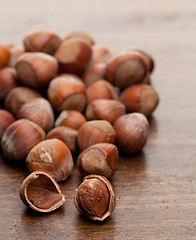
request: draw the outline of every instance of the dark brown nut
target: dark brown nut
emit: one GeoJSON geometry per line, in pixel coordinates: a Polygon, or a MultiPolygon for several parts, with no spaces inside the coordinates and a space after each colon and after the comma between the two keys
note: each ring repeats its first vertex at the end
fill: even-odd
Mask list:
{"type": "Polygon", "coordinates": [[[113,125],[116,132],[116,140],[117,146],[120,152],[124,154],[133,154],[137,153],[142,150],[146,142],[148,135],[149,126],[147,118],[141,113],[131,113],[122,116],[115,121],[114,125],[113,125]]]}
{"type": "Polygon", "coordinates": [[[91,59],[92,53],[91,46],[87,43],[81,39],[71,38],[72,39],[64,40],[60,45],[55,53],[55,56],[59,63],[60,72],[65,73],[70,73],[78,75],[82,73],[87,66],[91,59]]]}
{"type": "Polygon", "coordinates": [[[10,52],[9,47],[1,43],[0,44],[0,69],[6,66],[7,66],[9,60],[10,54],[10,52]]]}
{"type": "Polygon", "coordinates": [[[74,129],[79,130],[80,127],[86,122],[86,118],[83,115],[83,114],[77,111],[73,110],[63,110],[58,117],[55,122],[55,127],[61,126],[68,127],[74,129]]]}
{"type": "Polygon", "coordinates": [[[92,61],[93,63],[104,62],[107,60],[110,54],[110,52],[107,47],[99,44],[94,44],[92,47],[92,61]]]}
{"type": "Polygon", "coordinates": [[[146,117],[149,117],[158,105],[159,99],[157,92],[155,91],[153,87],[145,84],[137,84],[127,88],[122,92],[121,96],[121,100],[122,102],[125,106],[128,113],[133,112],[139,112],[143,113],[146,117]]]}
{"type": "Polygon", "coordinates": [[[86,92],[85,87],[83,83],[79,78],[74,75],[70,74],[62,74],[51,81],[48,88],[48,99],[55,110],[60,112],[64,110],[75,110],[81,112],[84,110],[86,103],[86,92]]]}
{"type": "Polygon", "coordinates": [[[90,175],[85,177],[83,181],[77,189],[76,188],[74,202],[76,207],[80,213],[89,218],[92,220],[102,221],[111,215],[115,207],[116,203],[115,193],[111,184],[105,177],[97,175],[90,175]]]}
{"type": "Polygon", "coordinates": [[[122,52],[120,53],[115,55],[109,59],[106,65],[105,74],[106,78],[108,81],[122,89],[134,84],[139,83],[141,83],[144,79],[146,75],[148,70],[145,62],[143,57],[142,56],[139,52],[122,52]]]}
{"type": "Polygon", "coordinates": [[[86,91],[87,101],[88,103],[98,99],[104,99],[119,100],[119,98],[118,94],[113,85],[109,83],[109,82],[102,79],[96,81],[89,86],[86,91]]]}
{"type": "Polygon", "coordinates": [[[34,123],[26,119],[22,119],[14,122],[7,128],[2,137],[1,145],[3,152],[4,156],[10,159],[18,161],[24,161],[26,157],[29,152],[36,144],[45,139],[45,133],[43,129],[41,127],[34,123]]]}
{"type": "Polygon", "coordinates": [[[7,95],[11,90],[17,86],[17,81],[16,70],[12,68],[8,67],[6,67],[1,69],[0,70],[0,101],[4,100],[7,95]]]}
{"type": "Polygon", "coordinates": [[[114,174],[115,173],[118,159],[118,151],[115,145],[108,143],[100,143],[91,146],[82,152],[79,156],[77,160],[77,166],[82,176],[88,175],[91,174],[96,174],[105,176],[107,178],[111,178],[114,174]]]}
{"type": "Polygon", "coordinates": [[[87,120],[106,120],[112,124],[113,124],[115,120],[126,113],[126,110],[124,104],[118,101],[106,99],[98,99],[94,101],[90,103],[89,103],[86,109],[86,116],[87,120]]]}
{"type": "Polygon", "coordinates": [[[92,145],[99,143],[114,143],[116,139],[116,134],[112,126],[108,121],[102,120],[92,120],[94,121],[89,121],[83,124],[79,130],[78,135],[78,144],[81,152],[82,151],[92,145]]]}
{"type": "Polygon", "coordinates": [[[54,123],[54,113],[51,105],[46,99],[42,98],[38,98],[31,100],[31,101],[24,104],[22,106],[19,110],[17,114],[17,119],[19,119],[24,118],[32,121],[40,126],[47,132],[53,127],[54,123]]]}
{"type": "Polygon", "coordinates": [[[61,192],[60,187],[52,177],[48,174],[44,172],[40,171],[35,171],[25,178],[22,183],[20,189],[20,197],[24,204],[29,207],[36,211],[41,212],[49,212],[53,211],[62,206],[65,201],[65,197],[61,192]]]}
{"type": "Polygon", "coordinates": [[[10,56],[8,64],[9,67],[14,68],[15,68],[16,63],[18,60],[18,59],[24,52],[25,51],[23,47],[12,45],[14,46],[10,46],[9,51],[10,49],[10,56]]]}
{"type": "Polygon", "coordinates": [[[62,126],[58,126],[60,127],[57,127],[48,132],[47,136],[46,134],[46,139],[53,139],[55,138],[60,140],[64,142],[67,146],[71,152],[72,153],[76,153],[77,149],[77,143],[78,131],[74,129],[62,126]]]}
{"type": "Polygon", "coordinates": [[[5,108],[11,112],[15,115],[16,115],[19,110],[23,104],[24,104],[36,98],[41,98],[42,96],[41,94],[29,88],[25,87],[17,87],[13,89],[12,89],[8,94],[5,99],[5,108]]]}
{"type": "Polygon", "coordinates": [[[86,87],[88,87],[93,83],[98,80],[103,79],[104,79],[105,73],[105,66],[107,66],[103,63],[98,63],[96,64],[92,66],[91,66],[84,71],[82,75],[82,79],[86,87]]]}
{"type": "Polygon", "coordinates": [[[3,134],[9,125],[15,121],[15,119],[13,115],[9,112],[5,110],[1,109],[0,110],[0,141],[1,141],[3,134]]]}
{"type": "Polygon", "coordinates": [[[58,71],[58,63],[56,59],[52,56],[48,54],[44,53],[36,52],[29,52],[21,55],[18,60],[16,64],[16,68],[19,80],[20,83],[24,85],[29,87],[38,89],[47,86],[50,81],[55,77],[58,71]]]}
{"type": "Polygon", "coordinates": [[[66,144],[61,141],[58,139],[48,139],[50,140],[45,140],[39,143],[31,149],[26,159],[26,165],[29,172],[37,171],[38,170],[43,171],[51,175],[57,182],[66,180],[71,173],[73,169],[73,159],[69,149],[66,145],[66,144]]]}
{"type": "Polygon", "coordinates": [[[67,40],[73,38],[79,38],[85,41],[90,45],[93,45],[94,43],[94,41],[92,37],[88,34],[84,32],[72,32],[68,34],[68,36],[67,34],[63,40],[67,40]]]}
{"type": "Polygon", "coordinates": [[[42,27],[33,30],[26,34],[23,41],[24,45],[26,51],[37,52],[43,52],[48,54],[53,55],[61,43],[61,40],[59,36],[51,29],[47,27],[42,27]]]}

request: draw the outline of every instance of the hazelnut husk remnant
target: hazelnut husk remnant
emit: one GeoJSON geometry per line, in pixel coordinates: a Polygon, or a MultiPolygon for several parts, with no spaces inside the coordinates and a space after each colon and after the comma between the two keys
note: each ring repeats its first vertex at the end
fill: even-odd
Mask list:
{"type": "Polygon", "coordinates": [[[32,173],[26,178],[25,178],[21,185],[20,190],[20,197],[24,204],[29,207],[39,212],[49,212],[53,211],[62,206],[65,201],[65,196],[62,194],[59,186],[53,178],[48,174],[44,172],[40,171],[36,171],[32,173]]]}
{"type": "Polygon", "coordinates": [[[76,190],[75,193],[75,197],[74,202],[76,207],[80,213],[93,220],[102,221],[111,215],[115,207],[116,202],[115,198],[115,194],[113,188],[111,184],[105,177],[98,175],[89,175],[84,178],[84,180],[76,190]]]}

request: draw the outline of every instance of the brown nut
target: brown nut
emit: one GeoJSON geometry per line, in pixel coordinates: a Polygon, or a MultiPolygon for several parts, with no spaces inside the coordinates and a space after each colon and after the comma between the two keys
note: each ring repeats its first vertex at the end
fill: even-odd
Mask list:
{"type": "Polygon", "coordinates": [[[9,126],[3,134],[1,144],[4,156],[10,159],[19,161],[23,161],[26,157],[29,152],[36,144],[45,139],[45,133],[43,129],[41,127],[34,123],[26,119],[22,119],[14,122],[10,125],[9,126]]]}
{"type": "Polygon", "coordinates": [[[61,43],[61,39],[60,38],[54,31],[47,27],[42,27],[33,30],[25,35],[23,42],[26,51],[39,52],[43,52],[48,54],[53,55],[61,43]]]}
{"type": "Polygon", "coordinates": [[[72,156],[69,149],[68,148],[65,143],[64,143],[58,139],[48,139],[50,140],[45,140],[41,142],[32,148],[28,155],[26,159],[26,165],[29,172],[32,172],[38,170],[43,171],[51,175],[57,182],[66,180],[71,173],[73,169],[73,161],[72,156]]]}
{"type": "Polygon", "coordinates": [[[115,55],[109,59],[106,65],[105,74],[106,78],[108,81],[122,89],[134,84],[142,82],[146,75],[148,70],[145,62],[143,56],[138,52],[132,51],[130,52],[122,52],[118,54],[115,55]]]}
{"type": "Polygon", "coordinates": [[[94,40],[93,39],[90,35],[84,32],[70,32],[72,33],[67,34],[63,40],[63,41],[66,40],[73,38],[79,38],[87,42],[89,45],[93,45],[94,44],[94,40]]]}
{"type": "Polygon", "coordinates": [[[50,81],[55,77],[58,71],[58,63],[56,59],[52,56],[48,54],[44,53],[36,52],[29,52],[21,55],[18,60],[16,64],[16,68],[19,80],[20,83],[24,85],[29,87],[38,89],[47,86],[50,81]]]}
{"type": "Polygon", "coordinates": [[[10,54],[10,52],[9,47],[1,43],[0,44],[0,69],[6,66],[7,66],[9,60],[10,54]]]}
{"type": "Polygon", "coordinates": [[[61,192],[60,187],[52,177],[48,174],[44,172],[40,171],[35,171],[25,178],[22,183],[20,189],[20,197],[24,204],[29,207],[36,211],[41,212],[49,212],[53,211],[62,206],[65,201],[65,197],[61,192]]]}
{"type": "Polygon", "coordinates": [[[113,125],[116,132],[116,140],[117,146],[120,152],[124,154],[133,154],[137,153],[142,150],[146,142],[148,136],[148,132],[149,126],[148,121],[145,116],[141,113],[131,113],[122,116],[115,121],[114,125],[113,125]]]}
{"type": "Polygon", "coordinates": [[[74,202],[76,207],[80,213],[93,220],[102,221],[111,215],[115,207],[116,203],[115,193],[111,184],[105,177],[97,175],[90,175],[85,177],[83,181],[77,189],[76,188],[74,202]]]}
{"type": "Polygon", "coordinates": [[[94,44],[92,47],[92,62],[94,63],[101,62],[105,62],[108,58],[110,54],[110,52],[107,47],[99,44],[94,44]]]}
{"type": "Polygon", "coordinates": [[[22,106],[19,110],[17,114],[17,119],[19,119],[24,118],[32,121],[40,126],[47,132],[53,127],[54,123],[54,115],[52,107],[48,101],[46,99],[42,98],[38,98],[31,100],[31,101],[24,104],[22,106]]]}
{"type": "Polygon", "coordinates": [[[16,62],[17,62],[19,57],[24,53],[24,49],[23,47],[12,45],[14,46],[10,46],[9,51],[10,49],[10,56],[8,64],[9,67],[14,68],[15,68],[16,62]]]}
{"type": "Polygon", "coordinates": [[[15,119],[13,115],[9,112],[5,110],[1,109],[0,110],[0,141],[1,141],[3,134],[9,125],[15,121],[15,119]]]}
{"type": "Polygon", "coordinates": [[[112,124],[113,124],[116,119],[125,114],[126,110],[124,104],[118,101],[106,99],[98,99],[94,101],[90,103],[89,103],[86,109],[86,113],[85,113],[87,120],[106,120],[112,124]]]}
{"type": "Polygon", "coordinates": [[[119,100],[119,97],[117,92],[113,85],[109,83],[109,82],[102,79],[96,81],[89,86],[86,91],[87,101],[88,103],[98,99],[104,99],[119,100]]]}
{"type": "Polygon", "coordinates": [[[76,153],[77,149],[77,143],[78,131],[74,129],[62,126],[58,126],[60,127],[57,127],[48,132],[47,136],[46,134],[46,139],[51,139],[55,138],[60,140],[64,142],[67,146],[71,152],[72,153],[76,153]]]}
{"type": "Polygon", "coordinates": [[[82,75],[82,79],[86,87],[88,87],[93,83],[98,80],[103,79],[104,79],[105,73],[105,64],[103,63],[98,63],[96,64],[92,66],[91,66],[84,71],[82,75]]]}
{"type": "Polygon", "coordinates": [[[29,88],[25,87],[17,87],[13,89],[12,89],[8,94],[5,99],[5,108],[7,109],[15,115],[16,115],[18,111],[21,107],[24,104],[36,98],[41,98],[42,96],[41,94],[29,88]]]}
{"type": "Polygon", "coordinates": [[[158,104],[159,100],[158,94],[157,93],[152,86],[151,86],[144,84],[137,84],[127,88],[122,92],[121,96],[121,100],[122,102],[125,106],[128,113],[133,112],[139,112],[143,113],[146,117],[149,117],[155,109],[158,104]]]}
{"type": "Polygon", "coordinates": [[[116,167],[118,159],[118,151],[115,145],[108,143],[100,143],[91,146],[83,151],[79,156],[77,160],[77,166],[82,176],[88,175],[91,174],[96,174],[105,176],[107,178],[111,178],[114,174],[116,170],[116,167]]]}
{"type": "Polygon", "coordinates": [[[58,117],[55,122],[55,127],[62,126],[71,128],[77,130],[86,122],[86,118],[83,115],[83,114],[77,111],[73,110],[63,110],[58,117]]]}
{"type": "Polygon", "coordinates": [[[94,121],[89,121],[83,124],[79,130],[78,135],[78,144],[81,151],[91,146],[92,145],[99,143],[114,143],[116,138],[116,134],[112,126],[108,121],[102,120],[92,120],[94,121]]]}
{"type": "Polygon", "coordinates": [[[60,45],[55,53],[55,56],[59,63],[60,72],[65,73],[70,73],[78,75],[81,74],[88,64],[90,62],[92,54],[91,46],[89,44],[82,40],[78,38],[70,38],[72,39],[64,40],[60,45]]]}
{"type": "Polygon", "coordinates": [[[17,86],[17,81],[16,70],[12,68],[8,67],[6,67],[1,69],[0,70],[0,101],[4,100],[7,95],[11,90],[17,86]]]}
{"type": "Polygon", "coordinates": [[[48,99],[56,111],[71,110],[75,110],[81,112],[83,111],[86,104],[86,92],[85,87],[83,83],[79,78],[74,75],[70,74],[63,74],[59,76],[58,76],[51,81],[48,88],[48,99]]]}

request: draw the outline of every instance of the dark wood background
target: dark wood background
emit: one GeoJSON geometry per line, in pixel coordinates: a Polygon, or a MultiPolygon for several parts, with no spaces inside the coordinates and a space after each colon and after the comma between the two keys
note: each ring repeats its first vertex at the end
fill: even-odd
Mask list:
{"type": "Polygon", "coordinates": [[[135,45],[152,54],[156,62],[156,68],[152,78],[153,85],[160,95],[160,104],[150,121],[150,133],[147,144],[141,154],[127,158],[120,156],[118,170],[112,181],[117,195],[117,206],[112,215],[102,223],[93,222],[81,216],[77,211],[73,203],[74,191],[81,181],[77,168],[66,182],[60,184],[66,199],[64,206],[51,214],[40,214],[27,209],[20,200],[18,191],[21,183],[27,174],[25,170],[9,164],[0,157],[0,239],[125,239],[142,240],[171,239],[182,240],[196,239],[196,0],[172,0],[159,1],[153,0],[120,0],[98,0],[77,0],[41,0],[0,0],[0,42],[21,44],[24,33],[37,25],[49,25],[62,36],[73,30],[82,30],[90,33],[98,42],[106,45],[113,51],[126,47],[135,45]]]}

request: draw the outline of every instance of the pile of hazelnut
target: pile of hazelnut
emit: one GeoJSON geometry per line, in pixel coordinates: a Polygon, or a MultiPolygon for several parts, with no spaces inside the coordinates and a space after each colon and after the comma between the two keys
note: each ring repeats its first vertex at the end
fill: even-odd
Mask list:
{"type": "Polygon", "coordinates": [[[24,48],[13,45],[9,46],[0,43],[0,100],[2,107],[0,111],[0,134],[1,146],[4,158],[17,162],[26,161],[26,168],[31,174],[23,181],[20,191],[21,199],[26,205],[37,211],[44,212],[50,212],[63,205],[65,198],[57,182],[65,181],[72,172],[74,164],[73,159],[77,159],[77,166],[82,176],[86,176],[81,184],[75,191],[75,206],[79,211],[90,219],[102,221],[111,214],[115,207],[115,196],[113,188],[109,181],[117,169],[118,153],[129,155],[137,153],[144,147],[147,139],[149,126],[147,118],[151,116],[158,103],[158,94],[150,84],[150,76],[154,67],[154,62],[151,56],[145,52],[135,48],[127,48],[112,54],[107,47],[95,43],[91,36],[83,32],[73,32],[61,39],[54,31],[47,27],[33,30],[24,36],[23,42],[24,48]]]}

